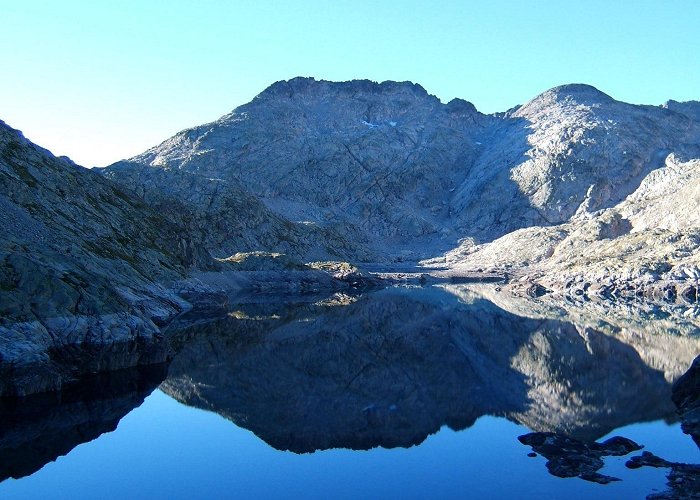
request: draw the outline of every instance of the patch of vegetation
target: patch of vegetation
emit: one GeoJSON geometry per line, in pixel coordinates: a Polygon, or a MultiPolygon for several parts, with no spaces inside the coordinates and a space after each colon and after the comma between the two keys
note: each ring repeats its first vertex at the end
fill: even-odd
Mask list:
{"type": "Polygon", "coordinates": [[[307,265],[311,268],[324,271],[334,273],[342,272],[343,273],[354,273],[359,271],[356,267],[351,264],[347,262],[341,261],[319,261],[315,262],[312,262],[307,265]]]}
{"type": "Polygon", "coordinates": [[[6,144],[0,155],[15,172],[25,184],[31,187],[36,187],[38,183],[35,177],[31,175],[31,174],[25,165],[17,159],[21,151],[21,144],[15,140],[9,140],[6,144]]]}
{"type": "Polygon", "coordinates": [[[229,269],[243,271],[270,271],[293,270],[307,270],[308,266],[298,261],[291,258],[285,254],[259,251],[252,252],[240,252],[224,259],[216,259],[220,262],[226,264],[229,269]]]}

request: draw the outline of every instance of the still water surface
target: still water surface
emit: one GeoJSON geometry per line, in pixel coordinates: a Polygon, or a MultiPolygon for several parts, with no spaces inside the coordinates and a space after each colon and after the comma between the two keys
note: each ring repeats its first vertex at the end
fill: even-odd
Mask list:
{"type": "Polygon", "coordinates": [[[126,372],[84,390],[36,403],[36,408],[4,408],[0,448],[0,497],[5,498],[505,498],[642,498],[665,487],[667,469],[628,469],[623,465],[629,456],[605,457],[601,473],[622,479],[606,485],[549,474],[543,456],[527,457],[531,450],[516,439],[531,430],[562,433],[588,443],[618,434],[671,461],[698,463],[698,448],[681,430],[670,396],[671,384],[700,350],[693,334],[656,332],[651,343],[637,322],[608,316],[609,323],[594,318],[572,323],[542,310],[514,313],[466,289],[390,289],[363,296],[280,304],[262,300],[234,306],[228,316],[179,329],[174,347],[177,353],[169,366],[126,372]]]}

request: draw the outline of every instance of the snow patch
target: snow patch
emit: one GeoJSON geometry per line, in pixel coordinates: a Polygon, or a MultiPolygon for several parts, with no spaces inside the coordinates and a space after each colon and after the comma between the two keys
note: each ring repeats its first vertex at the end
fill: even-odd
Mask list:
{"type": "Polygon", "coordinates": [[[380,126],[377,124],[373,124],[364,120],[362,120],[362,123],[370,128],[376,128],[380,126]]]}

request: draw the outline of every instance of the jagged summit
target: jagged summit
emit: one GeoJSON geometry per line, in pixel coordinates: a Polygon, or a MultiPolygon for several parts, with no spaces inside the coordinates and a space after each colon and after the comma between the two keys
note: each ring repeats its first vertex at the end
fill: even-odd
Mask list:
{"type": "Polygon", "coordinates": [[[275,82],[258,95],[255,99],[268,99],[291,98],[299,96],[328,95],[343,95],[353,97],[364,95],[404,95],[416,97],[438,99],[429,93],[421,85],[407,81],[402,82],[386,81],[380,83],[366,79],[362,79],[339,82],[335,82],[324,80],[318,80],[313,77],[296,77],[291,79],[275,82]]]}

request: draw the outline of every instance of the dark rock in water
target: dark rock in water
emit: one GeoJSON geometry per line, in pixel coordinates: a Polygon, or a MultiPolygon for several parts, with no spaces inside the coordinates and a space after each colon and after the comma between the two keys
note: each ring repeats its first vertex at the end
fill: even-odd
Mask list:
{"type": "Polygon", "coordinates": [[[672,400],[677,407],[681,418],[682,426],[683,431],[691,436],[696,443],[700,448],[700,355],[693,362],[688,371],[679,378],[673,386],[672,395],[672,400]]]}
{"type": "Polygon", "coordinates": [[[97,374],[61,392],[34,395],[24,398],[0,398],[0,481],[10,478],[20,478],[34,473],[46,464],[67,453],[80,444],[96,439],[101,434],[115,430],[121,418],[140,405],[167,375],[167,365],[161,364],[97,374]]]}
{"type": "Polygon", "coordinates": [[[627,468],[634,469],[645,467],[643,466],[658,468],[670,468],[667,478],[667,485],[669,489],[663,492],[648,495],[647,499],[659,500],[674,499],[695,499],[700,498],[700,465],[680,463],[668,461],[649,452],[645,451],[639,456],[632,457],[626,464],[627,468]]]}
{"type": "Polygon", "coordinates": [[[604,455],[615,456],[623,456],[628,454],[633,451],[637,451],[643,447],[629,439],[619,436],[615,436],[598,445],[598,448],[606,454],[604,455]]]}
{"type": "Polygon", "coordinates": [[[688,464],[674,464],[667,476],[667,484],[670,490],[656,494],[649,495],[647,498],[650,500],[690,499],[696,499],[700,498],[700,466],[688,464]]]}
{"type": "Polygon", "coordinates": [[[620,479],[612,476],[605,475],[595,472],[585,472],[579,475],[580,478],[590,482],[595,482],[599,484],[608,484],[615,481],[620,481],[620,479]]]}
{"type": "Polygon", "coordinates": [[[614,437],[602,443],[580,441],[561,434],[549,432],[534,432],[517,437],[520,442],[531,447],[535,451],[548,459],[546,466],[550,473],[558,477],[578,477],[587,481],[605,484],[620,479],[602,474],[596,472],[604,466],[603,457],[608,456],[620,456],[641,449],[640,445],[624,437],[614,437]]]}
{"type": "Polygon", "coordinates": [[[658,468],[661,467],[670,467],[675,464],[657,456],[652,453],[648,451],[644,451],[641,455],[633,457],[627,462],[626,461],[626,466],[631,469],[640,468],[644,466],[649,466],[658,468]]]}
{"type": "MultiPolygon", "coordinates": [[[[667,485],[669,489],[665,491],[648,495],[648,499],[658,500],[675,499],[691,499],[700,498],[700,464],[688,464],[669,461],[645,450],[641,455],[632,457],[625,465],[632,470],[643,467],[669,468],[670,470],[667,476],[667,485]]],[[[683,431],[691,436],[700,447],[700,356],[693,361],[688,371],[677,380],[673,387],[672,398],[678,409],[682,424],[683,431]]]]}

